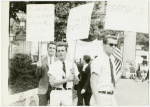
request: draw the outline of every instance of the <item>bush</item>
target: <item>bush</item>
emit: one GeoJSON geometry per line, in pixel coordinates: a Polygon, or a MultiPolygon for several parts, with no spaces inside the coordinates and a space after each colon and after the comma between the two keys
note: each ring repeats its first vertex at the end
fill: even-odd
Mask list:
{"type": "Polygon", "coordinates": [[[38,80],[36,78],[35,73],[37,69],[38,68],[34,65],[31,65],[32,61],[30,56],[25,54],[16,54],[11,60],[10,58],[9,65],[9,79],[8,81],[9,87],[13,93],[17,93],[31,89],[36,88],[37,88],[38,84],[38,80]]]}

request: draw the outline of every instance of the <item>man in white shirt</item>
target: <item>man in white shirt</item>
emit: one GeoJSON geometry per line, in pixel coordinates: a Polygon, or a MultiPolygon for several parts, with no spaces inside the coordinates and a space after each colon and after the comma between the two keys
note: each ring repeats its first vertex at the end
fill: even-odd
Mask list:
{"type": "Polygon", "coordinates": [[[56,45],[55,42],[51,41],[51,42],[47,44],[47,49],[48,55],[41,60],[42,61],[37,62],[37,67],[42,68],[42,70],[40,70],[36,71],[36,76],[39,80],[38,94],[39,100],[39,106],[47,106],[48,102],[50,98],[50,96],[49,96],[52,89],[51,85],[49,83],[49,78],[47,74],[47,73],[49,69],[50,64],[51,64],[57,60],[57,58],[55,56],[56,49],[56,45]]]}
{"type": "Polygon", "coordinates": [[[114,51],[117,44],[117,39],[115,35],[108,35],[104,37],[103,42],[103,53],[102,53],[95,59],[93,61],[91,65],[91,77],[90,82],[91,80],[91,85],[93,96],[91,98],[90,105],[93,106],[116,106],[116,101],[114,96],[115,84],[120,77],[122,73],[120,71],[116,76],[115,69],[114,60],[111,56],[114,51]]]}
{"type": "Polygon", "coordinates": [[[56,53],[59,60],[54,63],[51,65],[50,66],[50,70],[49,68],[48,74],[50,78],[49,80],[51,85],[53,88],[53,89],[50,95],[50,106],[72,106],[72,94],[73,80],[77,84],[79,80],[78,77],[79,72],[78,71],[76,64],[74,64],[74,68],[73,69],[72,62],[67,60],[66,59],[67,48],[66,45],[63,43],[59,43],[56,48],[56,53]]]}

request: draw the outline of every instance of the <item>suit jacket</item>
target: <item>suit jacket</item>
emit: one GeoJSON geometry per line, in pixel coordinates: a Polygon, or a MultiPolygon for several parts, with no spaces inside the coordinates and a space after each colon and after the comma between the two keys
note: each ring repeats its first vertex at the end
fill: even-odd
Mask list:
{"type": "MultiPolygon", "coordinates": [[[[42,63],[42,67],[43,71],[42,69],[42,74],[40,74],[37,76],[41,75],[40,78],[39,83],[38,94],[46,94],[47,91],[50,84],[49,81],[49,77],[47,73],[49,70],[48,61],[48,57],[44,57],[46,58],[43,58],[41,62],[42,63]]],[[[54,62],[58,60],[57,59],[55,56],[54,61],[54,62]]],[[[52,88],[51,85],[50,88],[52,88]]]]}
{"type": "Polygon", "coordinates": [[[81,71],[79,76],[80,80],[78,86],[78,93],[81,93],[81,90],[84,89],[85,89],[87,93],[92,93],[91,90],[90,79],[91,75],[91,71],[90,64],[85,68],[85,71],[81,71]]]}

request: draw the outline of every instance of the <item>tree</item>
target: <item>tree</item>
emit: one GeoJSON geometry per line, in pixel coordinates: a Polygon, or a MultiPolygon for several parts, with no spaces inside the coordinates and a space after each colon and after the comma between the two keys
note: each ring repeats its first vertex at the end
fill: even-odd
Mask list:
{"type": "MultiPolygon", "coordinates": [[[[65,38],[66,38],[67,22],[69,14],[70,9],[71,9],[78,6],[83,4],[90,3],[89,1],[58,1],[60,2],[56,1],[36,1],[22,2],[19,1],[15,2],[10,2],[10,18],[12,18],[17,22],[19,22],[20,21],[16,14],[17,12],[21,11],[25,13],[26,13],[26,5],[29,4],[54,4],[55,6],[55,34],[55,41],[60,41],[65,38]]],[[[92,11],[91,24],[89,34],[89,38],[87,39],[83,39],[86,41],[91,41],[97,38],[100,33],[100,32],[102,28],[101,24],[105,24],[102,21],[105,16],[106,15],[100,15],[99,11],[101,8],[101,1],[93,1],[95,5],[94,6],[93,13],[92,11]],[[100,18],[101,16],[101,20],[100,18]]]]}
{"type": "Polygon", "coordinates": [[[36,1],[22,2],[18,1],[20,2],[10,2],[10,18],[13,18],[17,23],[19,20],[19,19],[16,14],[17,12],[21,11],[25,13],[26,13],[26,5],[29,4],[54,4],[55,6],[55,33],[54,32],[55,36],[55,41],[60,41],[65,38],[66,38],[66,36],[67,22],[69,14],[69,10],[72,8],[86,3],[86,1],[65,1],[67,2],[59,1],[60,2],[56,1],[36,1]]]}
{"type": "Polygon", "coordinates": [[[141,45],[142,45],[142,49],[146,51],[149,51],[149,34],[139,33],[137,33],[136,42],[136,44],[141,45]]]}
{"type": "MultiPolygon", "coordinates": [[[[99,11],[100,11],[102,5],[102,1],[25,1],[27,2],[22,1],[16,2],[10,2],[10,19],[13,18],[18,24],[19,20],[19,19],[16,14],[17,12],[21,11],[25,13],[26,13],[26,5],[29,4],[54,4],[55,6],[55,33],[54,31],[55,37],[55,41],[61,41],[66,38],[67,22],[69,14],[70,9],[71,9],[80,5],[82,5],[88,3],[94,2],[94,6],[91,18],[91,23],[90,28],[89,35],[88,39],[81,39],[84,41],[92,41],[97,38],[100,39],[102,39],[102,35],[103,36],[109,33],[116,33],[116,34],[120,32],[121,31],[108,30],[104,30],[104,27],[103,27],[105,23],[104,21],[105,17],[105,14],[102,15],[99,11]]],[[[142,45],[144,45],[143,49],[148,50],[149,44],[148,34],[137,33],[137,44],[142,45]]],[[[16,23],[15,33],[18,32],[18,26],[16,23]]],[[[119,40],[122,44],[124,39],[122,35],[121,38],[119,40]]],[[[107,4],[107,3],[105,0],[105,8],[107,4]]],[[[12,27],[11,25],[10,27],[12,27]]]]}

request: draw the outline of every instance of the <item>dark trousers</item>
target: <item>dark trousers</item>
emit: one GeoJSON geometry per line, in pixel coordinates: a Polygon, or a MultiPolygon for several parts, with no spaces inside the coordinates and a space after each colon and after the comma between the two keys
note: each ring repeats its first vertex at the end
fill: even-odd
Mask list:
{"type": "Polygon", "coordinates": [[[146,80],[149,79],[149,70],[148,70],[146,78],[145,77],[146,80]]]}
{"type": "Polygon", "coordinates": [[[85,106],[90,106],[90,99],[92,95],[91,93],[84,92],[86,93],[82,94],[78,93],[78,99],[77,106],[83,106],[83,100],[84,98],[85,106]]]}
{"type": "Polygon", "coordinates": [[[49,84],[49,86],[46,94],[38,94],[39,100],[39,106],[47,106],[48,102],[48,99],[50,102],[50,94],[52,90],[52,88],[50,86],[49,84]]]}

